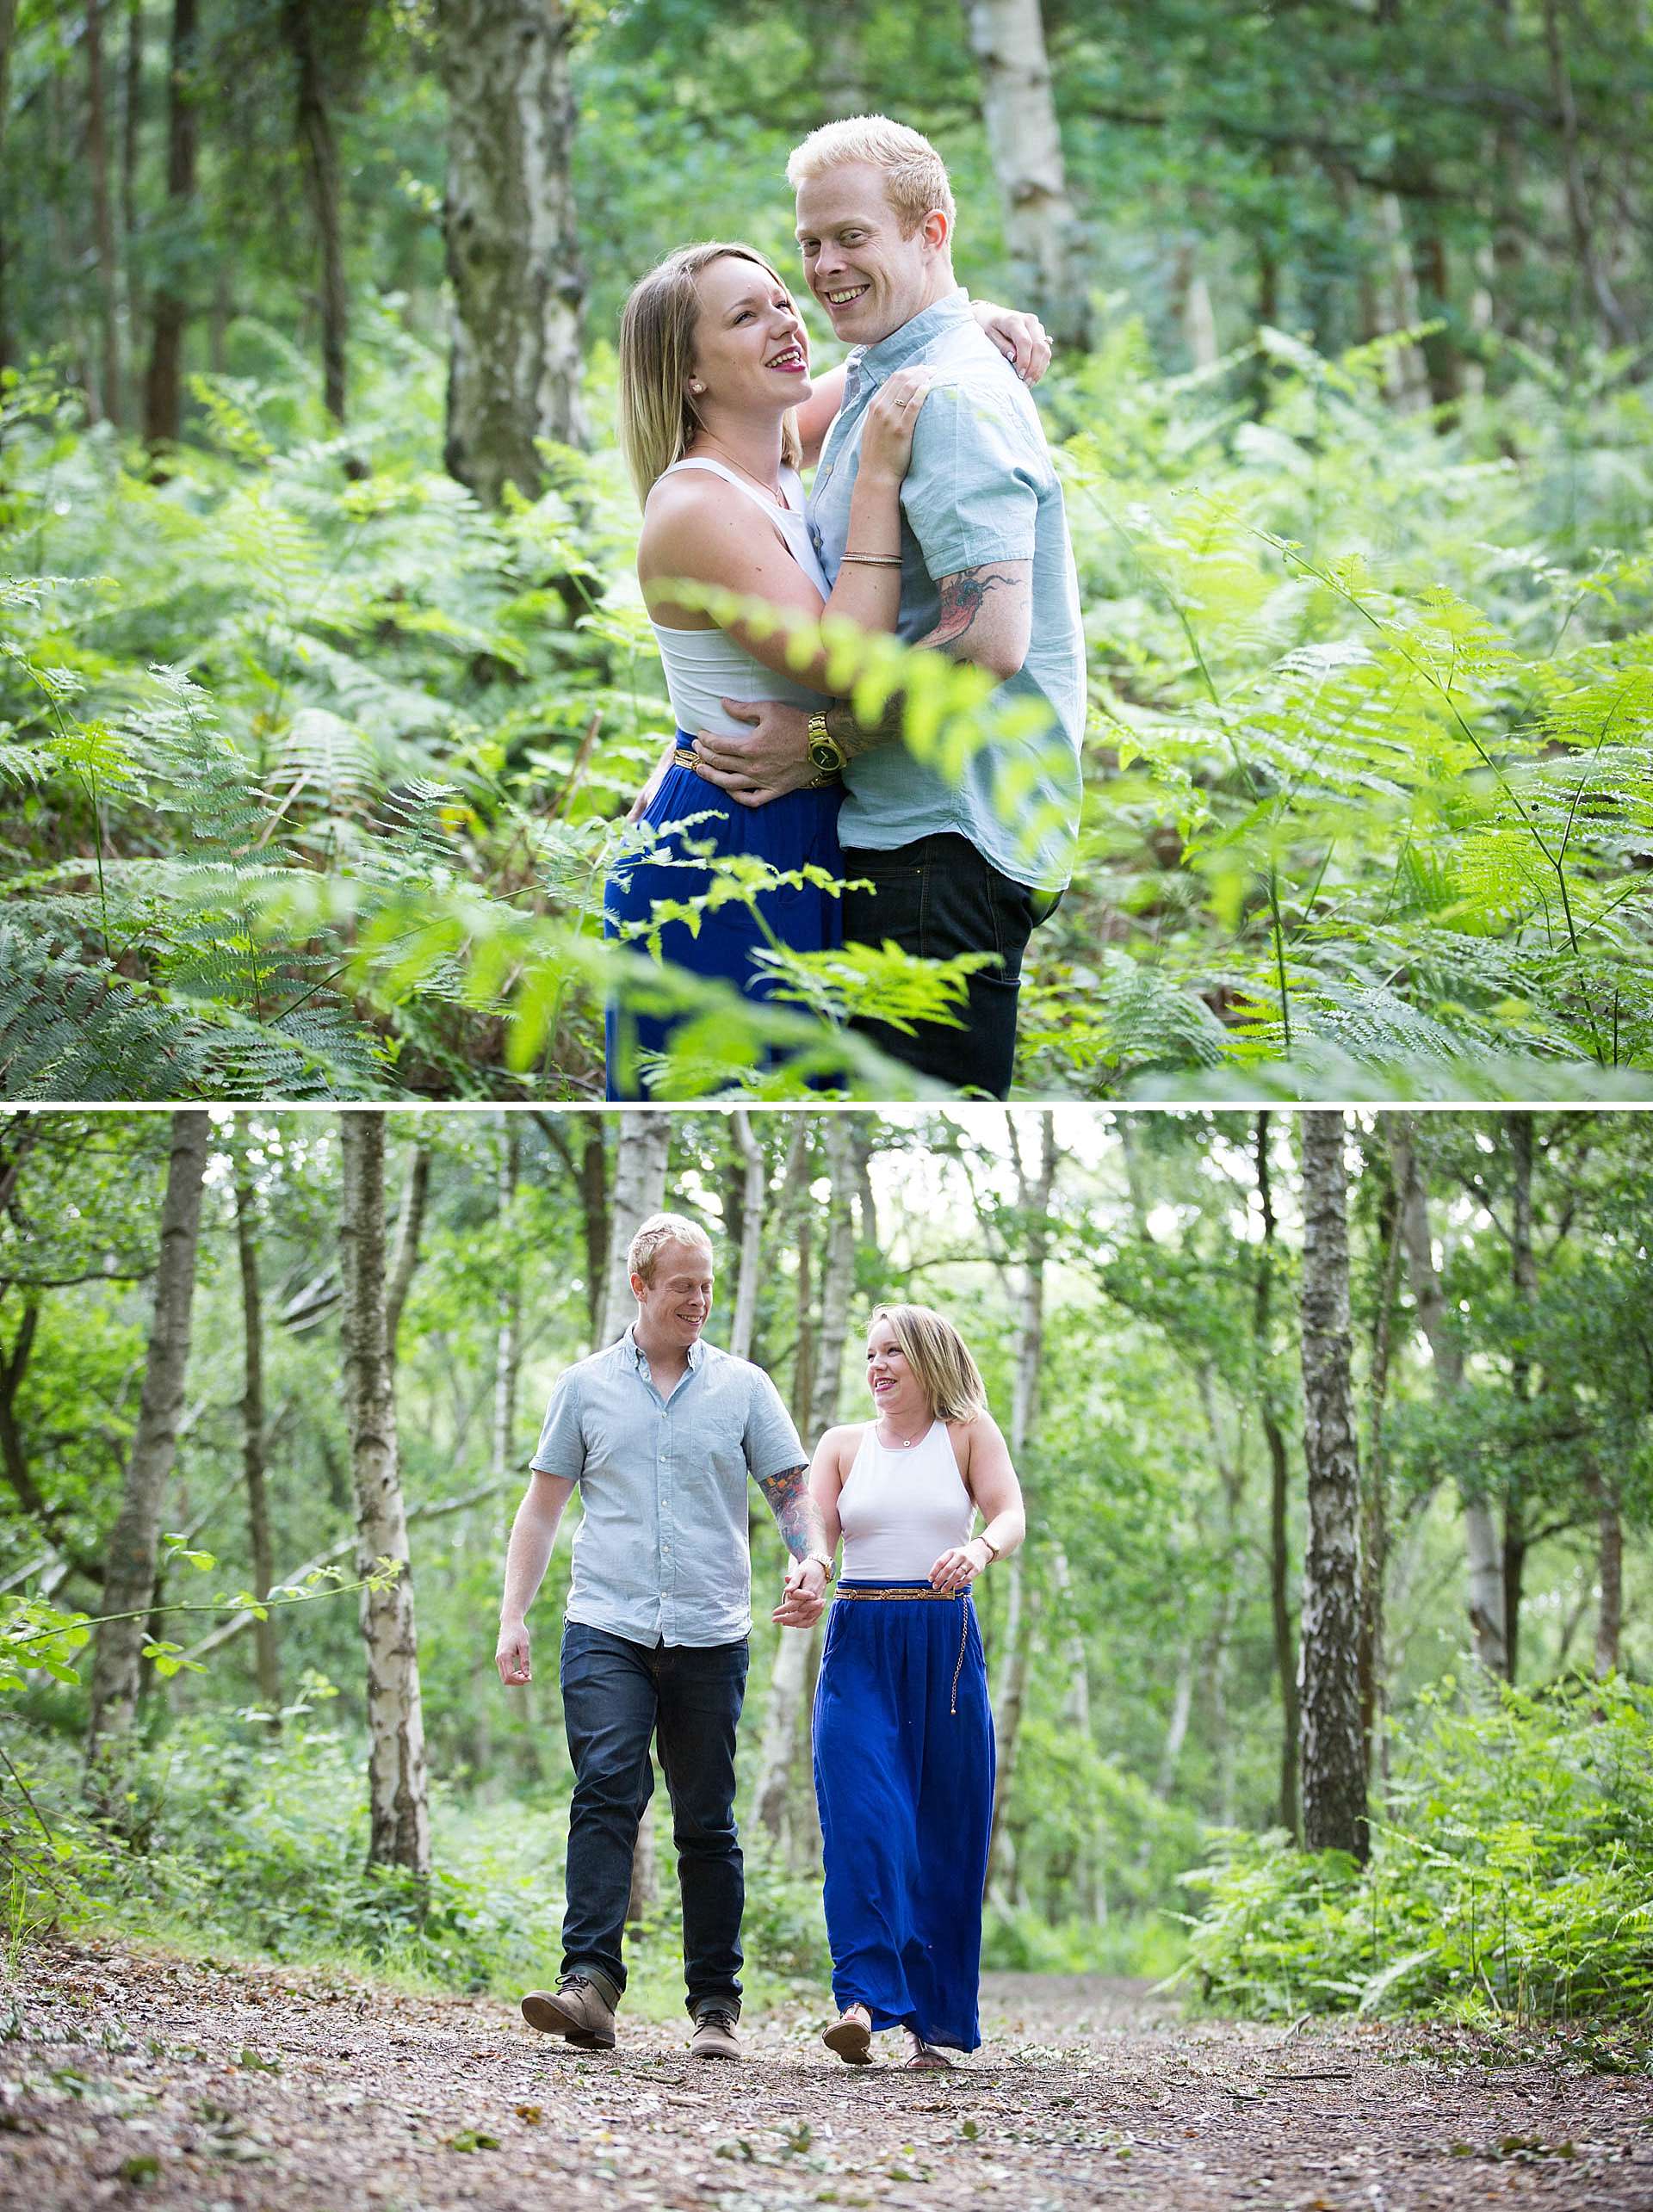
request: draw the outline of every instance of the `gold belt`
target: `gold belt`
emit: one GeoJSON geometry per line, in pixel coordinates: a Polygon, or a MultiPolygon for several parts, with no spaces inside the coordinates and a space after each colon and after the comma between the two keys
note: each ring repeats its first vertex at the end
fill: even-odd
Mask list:
{"type": "MultiPolygon", "coordinates": [[[[876,1588],[846,1588],[840,1586],[836,1594],[838,1603],[859,1600],[883,1602],[924,1601],[956,1602],[969,1596],[968,1591],[938,1591],[932,1588],[880,1587],[876,1588]]],[[[967,1642],[969,1617],[969,1610],[961,1604],[961,1629],[959,1648],[953,1672],[950,1695],[950,1716],[957,1717],[957,1691],[967,1642]]]]}

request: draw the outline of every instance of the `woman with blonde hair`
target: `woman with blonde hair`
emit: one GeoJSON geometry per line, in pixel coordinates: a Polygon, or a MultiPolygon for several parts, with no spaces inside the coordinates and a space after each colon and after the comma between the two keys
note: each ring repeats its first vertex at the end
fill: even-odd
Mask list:
{"type": "Polygon", "coordinates": [[[849,2064],[868,2064],[873,2033],[898,2027],[906,2031],[908,2069],[934,2071],[950,2066],[945,2049],[973,2050],[979,2043],[978,1990],[981,1919],[994,1789],[994,1743],[982,1649],[970,1589],[980,1574],[1022,1543],[1026,1525],[1018,1482],[974,1360],[953,1325],[928,1307],[901,1304],[875,1311],[866,1342],[872,1421],[829,1430],[816,1449],[809,1480],[831,1549],[843,1538],[842,1576],[828,1626],[814,1708],[814,1776],[823,1838],[826,1912],[839,2017],[825,2032],[825,2043],[849,2064]]]}
{"type": "MultiPolygon", "coordinates": [[[[846,551],[836,585],[829,585],[810,534],[799,469],[816,458],[842,392],[842,370],[812,381],[808,335],[796,305],[774,268],[749,245],[717,240],[678,250],[635,286],[623,310],[620,349],[621,444],[644,512],[637,570],[664,666],[678,732],[629,815],[655,833],[649,845],[617,861],[605,887],[605,934],[761,999],[776,979],[758,955],[774,944],[814,951],[841,942],[836,905],[838,779],[821,770],[808,786],[750,806],[696,775],[694,733],[739,732],[730,707],[776,697],[824,712],[824,653],[801,656],[784,632],[672,593],[684,583],[766,604],[813,623],[826,614],[882,633],[895,628],[901,577],[900,492],[927,379],[922,369],[900,370],[885,382],[868,416],[846,551]],[[709,901],[694,918],[657,919],[656,908],[704,897],[713,886],[712,861],[741,854],[765,863],[778,876],[754,900],[709,901]]],[[[641,1055],[666,1049],[675,1021],[648,992],[628,991],[608,1012],[608,1096],[642,1096],[641,1055]]],[[[1049,350],[1036,319],[978,307],[983,325],[1030,378],[1042,369],[1049,350]]]]}

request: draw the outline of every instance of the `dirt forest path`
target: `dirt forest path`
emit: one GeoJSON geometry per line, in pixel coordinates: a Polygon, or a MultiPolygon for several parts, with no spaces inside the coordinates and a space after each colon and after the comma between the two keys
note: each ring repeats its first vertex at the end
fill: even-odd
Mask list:
{"type": "Polygon", "coordinates": [[[1115,2204],[1161,2212],[1246,2205],[1317,2212],[1396,2212],[1489,2205],[1653,2209],[1653,2085],[1598,2037],[1478,2034],[1431,2025],[1262,2027],[1186,2021],[1138,1985],[1086,1977],[992,1976],[983,1988],[984,2048],[950,2076],[906,2074],[891,2036],[884,2065],[851,2073],[820,2048],[818,2018],[801,2008],[747,2020],[744,2064],[690,2062],[684,2029],[626,2017],[616,2054],[587,2057],[536,2036],[494,2001],[403,1998],[320,1972],[214,1966],[82,1944],[26,1950],[0,1999],[0,2204],[48,2212],[98,2205],[377,2212],[580,2206],[779,2212],[794,2206],[1062,2208],[1115,2204]]]}

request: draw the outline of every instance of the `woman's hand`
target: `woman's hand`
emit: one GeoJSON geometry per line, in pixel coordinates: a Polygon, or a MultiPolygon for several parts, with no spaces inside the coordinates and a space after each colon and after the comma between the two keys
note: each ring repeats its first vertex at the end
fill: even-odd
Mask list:
{"type": "Polygon", "coordinates": [[[985,1568],[986,1561],[981,1558],[976,1548],[980,1540],[973,1538],[968,1545],[946,1550],[934,1563],[930,1572],[929,1579],[932,1586],[940,1591],[968,1589],[985,1568]]]}
{"type": "Polygon", "coordinates": [[[1052,350],[1050,341],[1038,317],[1003,308],[989,302],[973,302],[972,312],[981,328],[1008,360],[1020,379],[1030,386],[1041,380],[1049,367],[1052,350]]]}
{"type": "Polygon", "coordinates": [[[910,457],[913,431],[933,376],[927,368],[917,366],[896,370],[880,387],[867,411],[860,447],[859,470],[899,481],[905,475],[910,457]]]}
{"type": "Polygon", "coordinates": [[[625,819],[629,824],[635,824],[641,819],[659,790],[667,771],[675,759],[677,743],[675,736],[667,744],[655,768],[628,811],[625,819]]]}

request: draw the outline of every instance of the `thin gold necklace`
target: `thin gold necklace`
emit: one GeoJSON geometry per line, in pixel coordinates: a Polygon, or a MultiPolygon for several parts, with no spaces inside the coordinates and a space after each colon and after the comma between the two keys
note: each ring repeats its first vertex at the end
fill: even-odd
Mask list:
{"type": "MultiPolygon", "coordinates": [[[[909,1449],[915,1447],[927,1431],[927,1424],[919,1436],[904,1437],[896,1434],[895,1437],[895,1447],[886,1445],[886,1449],[895,1448],[909,1449]]],[[[882,1420],[885,1418],[881,1415],[878,1419],[882,1420]]],[[[895,1434],[892,1423],[892,1434],[895,1434]]]]}
{"type": "MultiPolygon", "coordinates": [[[[777,485],[771,485],[762,477],[749,469],[731,453],[725,452],[722,456],[728,463],[761,489],[779,506],[785,508],[787,504],[782,491],[777,485]]],[[[703,442],[715,446],[716,441],[703,434],[703,442]]]]}

